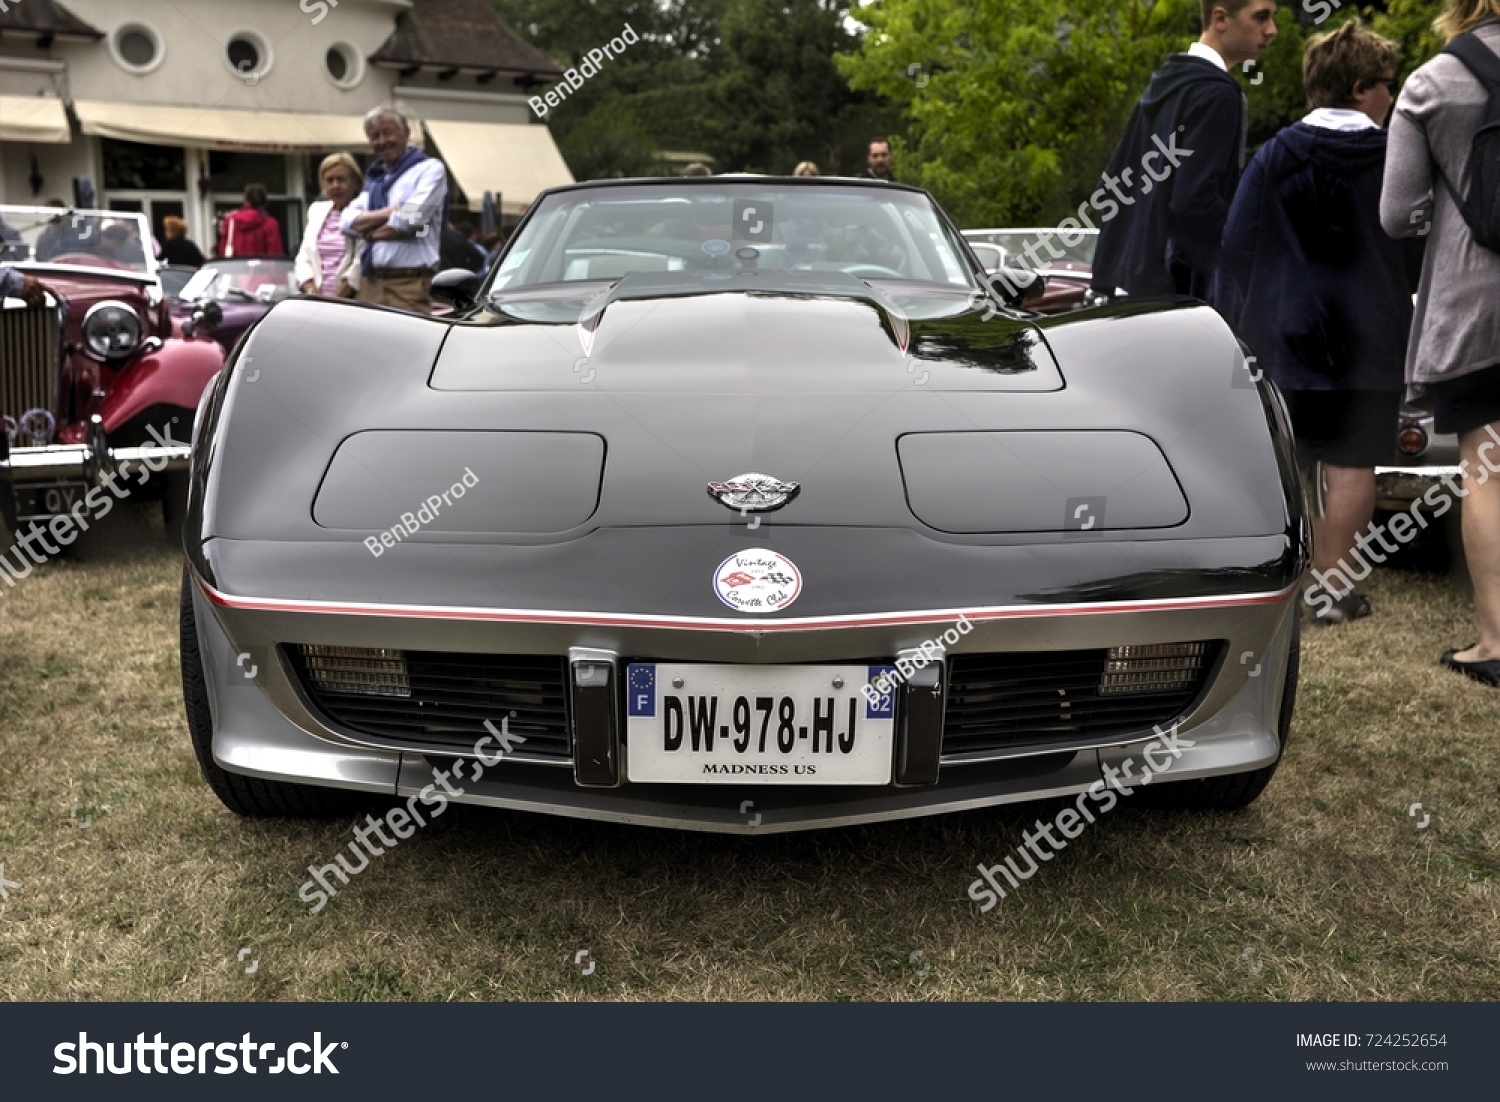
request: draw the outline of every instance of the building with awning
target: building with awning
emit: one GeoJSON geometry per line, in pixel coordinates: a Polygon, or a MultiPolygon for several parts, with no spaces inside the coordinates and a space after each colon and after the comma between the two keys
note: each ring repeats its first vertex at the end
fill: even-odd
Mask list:
{"type": "Polygon", "coordinates": [[[560,79],[563,68],[502,21],[487,0],[235,0],[229,20],[223,0],[15,0],[0,7],[0,203],[74,202],[76,181],[89,181],[101,208],[145,211],[158,233],[169,214],[187,219],[190,235],[208,252],[221,214],[238,206],[247,183],[265,184],[289,249],[300,240],[306,205],[318,196],[317,165],[329,152],[348,151],[369,162],[362,118],[375,105],[397,102],[417,121],[413,140],[448,163],[454,220],[478,217],[488,195],[506,223],[513,223],[541,190],[573,180],[546,126],[535,119],[525,100],[537,87],[560,79]]]}
{"type": "Polygon", "coordinates": [[[55,97],[29,97],[0,95],[0,142],[39,144],[67,144],[73,139],[66,110],[62,101],[55,97]]]}
{"type": "Polygon", "coordinates": [[[429,119],[425,125],[438,153],[449,167],[450,176],[468,196],[482,196],[487,192],[497,197],[502,215],[519,216],[539,192],[560,182],[572,182],[566,165],[545,126],[429,119]]]}

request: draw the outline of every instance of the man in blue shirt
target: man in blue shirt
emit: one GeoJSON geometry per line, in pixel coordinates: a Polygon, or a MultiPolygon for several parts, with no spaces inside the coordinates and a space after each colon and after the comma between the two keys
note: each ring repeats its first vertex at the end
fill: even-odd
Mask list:
{"type": "Polygon", "coordinates": [[[368,113],[363,123],[376,158],[367,171],[365,191],[345,208],[340,224],[344,233],[365,239],[358,299],[422,313],[431,313],[431,279],[436,272],[447,197],[447,172],[442,162],[429,157],[410,143],[410,126],[405,116],[394,106],[381,106],[368,113]]]}

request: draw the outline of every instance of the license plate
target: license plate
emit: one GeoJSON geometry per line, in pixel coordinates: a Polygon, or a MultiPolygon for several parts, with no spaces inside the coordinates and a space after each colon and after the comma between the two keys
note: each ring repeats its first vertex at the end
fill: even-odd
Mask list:
{"type": "Polygon", "coordinates": [[[891,783],[894,731],[893,693],[869,701],[859,690],[894,669],[890,666],[756,666],[634,663],[627,667],[627,778],[633,782],[728,784],[884,785],[891,783]]]}
{"type": "Polygon", "coordinates": [[[19,519],[45,518],[70,512],[76,505],[85,499],[88,489],[87,485],[82,483],[70,484],[54,484],[17,487],[16,493],[19,519]]]}

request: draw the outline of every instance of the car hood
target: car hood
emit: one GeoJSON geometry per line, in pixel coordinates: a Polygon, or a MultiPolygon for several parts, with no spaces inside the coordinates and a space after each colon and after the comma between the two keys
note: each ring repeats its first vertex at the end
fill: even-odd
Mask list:
{"type": "MultiPolygon", "coordinates": [[[[191,517],[196,562],[235,593],[402,594],[415,579],[444,603],[512,602],[507,607],[571,608],[624,571],[644,588],[630,600],[685,612],[723,606],[708,588],[681,585],[687,560],[710,571],[727,556],[768,540],[803,568],[849,578],[857,563],[893,609],[963,593],[1040,592],[1073,585],[1085,559],[1132,577],[1162,562],[1237,562],[1235,539],[1254,538],[1253,562],[1280,563],[1289,552],[1284,465],[1271,443],[1264,395],[1244,374],[1243,359],[1221,319],[1199,305],[1136,304],[1038,323],[907,298],[799,293],[785,290],[609,297],[571,321],[528,322],[487,311],[453,322],[331,300],[287,299],[250,330],[201,420],[194,460],[202,515],[191,517]],[[774,512],[746,513],[711,487],[756,473],[798,487],[774,512]],[[1161,541],[1200,547],[1163,553],[1161,541]]],[[[1214,575],[1216,587],[1264,584],[1256,571],[1214,575]]]]}
{"type": "Polygon", "coordinates": [[[717,284],[676,274],[625,278],[603,294],[542,304],[508,301],[500,306],[500,324],[460,326],[449,338],[429,384],[439,391],[530,391],[587,386],[620,392],[762,394],[780,401],[793,394],[863,393],[884,394],[917,386],[937,391],[1052,391],[1064,386],[1059,368],[1034,324],[973,309],[962,290],[880,290],[842,273],[746,272],[717,284]]]}

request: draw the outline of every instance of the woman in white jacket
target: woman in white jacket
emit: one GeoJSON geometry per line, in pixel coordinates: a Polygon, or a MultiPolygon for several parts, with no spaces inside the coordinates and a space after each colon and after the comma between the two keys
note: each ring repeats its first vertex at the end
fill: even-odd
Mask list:
{"type": "Polygon", "coordinates": [[[353,157],[342,151],[329,156],[320,165],[319,180],[326,199],[315,202],[309,207],[307,224],[295,262],[295,278],[302,293],[334,297],[353,298],[357,292],[361,268],[357,261],[361,241],[341,233],[339,215],[361,190],[362,175],[353,157]]]}

